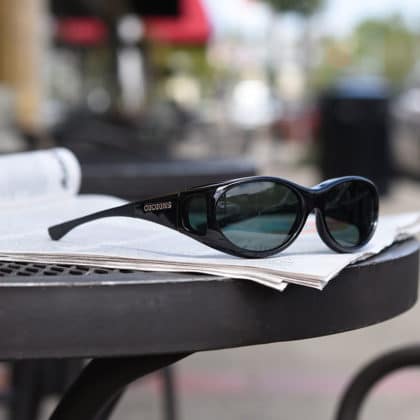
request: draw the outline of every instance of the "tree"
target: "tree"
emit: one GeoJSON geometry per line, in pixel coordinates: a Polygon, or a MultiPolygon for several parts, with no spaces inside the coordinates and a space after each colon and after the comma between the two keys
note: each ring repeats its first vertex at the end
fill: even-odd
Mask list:
{"type": "Polygon", "coordinates": [[[404,81],[407,75],[414,65],[416,60],[418,40],[418,34],[409,29],[400,15],[394,15],[384,19],[368,19],[359,24],[353,35],[356,44],[355,61],[359,66],[363,68],[364,64],[368,67],[376,64],[381,72],[393,83],[398,84],[404,81]]]}
{"type": "Polygon", "coordinates": [[[322,6],[325,0],[266,0],[276,11],[281,12],[295,12],[304,16],[310,16],[322,6]]]}

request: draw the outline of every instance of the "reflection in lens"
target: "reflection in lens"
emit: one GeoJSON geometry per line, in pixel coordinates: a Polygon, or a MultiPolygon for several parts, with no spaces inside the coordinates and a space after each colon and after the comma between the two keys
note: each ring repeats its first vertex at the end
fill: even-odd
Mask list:
{"type": "Polygon", "coordinates": [[[299,199],[296,193],[288,187],[271,181],[256,181],[238,185],[231,188],[222,195],[217,202],[216,211],[216,219],[223,234],[235,245],[241,248],[252,251],[267,251],[278,247],[287,241],[291,236],[300,211],[299,199]]]}
{"type": "Polygon", "coordinates": [[[353,181],[340,184],[330,190],[326,195],[324,211],[326,225],[331,235],[336,242],[342,246],[347,247],[353,247],[364,243],[369,236],[374,227],[377,211],[374,197],[376,193],[372,189],[366,182],[358,181],[353,181]]]}

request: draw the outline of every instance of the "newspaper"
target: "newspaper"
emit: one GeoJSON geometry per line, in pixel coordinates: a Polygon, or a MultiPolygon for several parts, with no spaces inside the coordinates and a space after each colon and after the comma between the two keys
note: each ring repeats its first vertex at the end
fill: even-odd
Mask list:
{"type": "Polygon", "coordinates": [[[380,217],[377,230],[371,242],[358,252],[345,254],[335,253],[325,246],[317,234],[314,217],[310,217],[300,236],[288,249],[274,256],[262,259],[247,259],[231,256],[215,250],[173,230],[144,220],[119,217],[98,220],[76,228],[59,241],[51,241],[46,228],[57,223],[125,203],[116,197],[98,195],[76,195],[80,185],[80,169],[74,156],[66,149],[54,149],[49,151],[25,153],[0,157],[0,192],[2,199],[0,203],[0,260],[84,265],[149,271],[194,272],[251,280],[281,291],[290,283],[322,289],[346,266],[376,254],[396,241],[406,238],[420,231],[420,212],[380,217]]]}

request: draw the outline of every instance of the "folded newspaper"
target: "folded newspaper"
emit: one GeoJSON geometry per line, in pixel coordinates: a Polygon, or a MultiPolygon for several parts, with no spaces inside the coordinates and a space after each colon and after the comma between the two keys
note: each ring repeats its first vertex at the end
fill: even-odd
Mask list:
{"type": "Polygon", "coordinates": [[[377,230],[371,242],[357,253],[339,254],[328,249],[317,235],[314,219],[309,218],[304,230],[293,244],[286,250],[272,257],[261,259],[245,259],[231,256],[210,248],[173,230],[144,220],[118,217],[98,220],[75,229],[58,242],[50,240],[47,231],[48,226],[90,213],[122,204],[123,200],[111,196],[93,195],[78,195],[81,177],[80,166],[72,153],[65,149],[52,149],[47,151],[31,152],[4,156],[0,157],[0,260],[83,265],[151,271],[194,272],[251,280],[281,291],[290,283],[322,289],[346,266],[376,254],[396,241],[404,239],[420,231],[420,212],[380,217],[377,230]]]}

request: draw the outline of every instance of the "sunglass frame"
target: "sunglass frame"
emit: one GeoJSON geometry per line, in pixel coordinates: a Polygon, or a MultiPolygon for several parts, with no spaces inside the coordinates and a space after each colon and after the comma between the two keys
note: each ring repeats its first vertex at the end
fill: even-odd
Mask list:
{"type": "Polygon", "coordinates": [[[317,231],[325,244],[334,251],[342,253],[355,251],[365,245],[371,238],[375,231],[377,223],[379,204],[377,189],[373,182],[363,177],[357,176],[348,176],[327,180],[311,188],[304,187],[285,179],[267,176],[252,176],[254,177],[241,178],[218,183],[196,187],[186,191],[159,197],[134,202],[65,222],[49,228],[49,233],[52,239],[57,240],[74,228],[84,223],[106,217],[118,216],[139,218],[160,224],[173,229],[217,250],[239,257],[252,258],[262,258],[276,254],[290,246],[298,236],[302,230],[310,213],[315,210],[317,231]],[[257,182],[273,182],[285,186],[295,192],[299,200],[298,212],[292,233],[286,241],[277,247],[268,250],[258,251],[248,250],[237,246],[226,237],[219,225],[216,215],[217,201],[230,189],[239,185],[257,182]],[[323,212],[325,203],[325,196],[330,190],[338,185],[350,182],[364,182],[372,194],[374,217],[370,224],[369,235],[356,245],[346,247],[336,242],[328,229],[323,212]],[[187,204],[193,196],[205,197],[207,212],[207,225],[205,231],[201,233],[191,228],[188,219],[187,204]]]}

